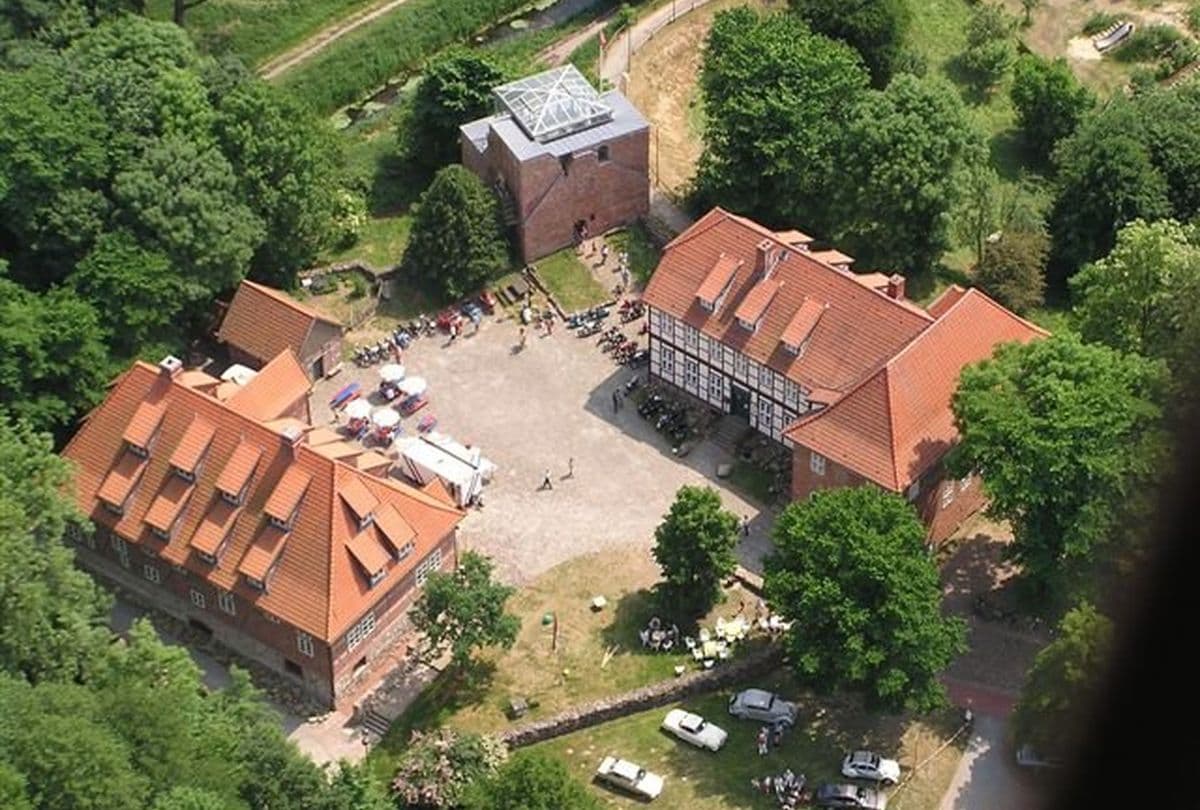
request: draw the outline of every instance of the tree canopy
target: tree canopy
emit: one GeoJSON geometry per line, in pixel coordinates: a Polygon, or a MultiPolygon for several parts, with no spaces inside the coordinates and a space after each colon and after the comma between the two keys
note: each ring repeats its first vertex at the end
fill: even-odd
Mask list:
{"type": "Polygon", "coordinates": [[[772,226],[803,224],[809,231],[829,233],[835,221],[830,192],[840,183],[837,150],[857,100],[867,88],[869,78],[856,52],[846,45],[811,32],[804,22],[791,13],[760,16],[748,7],[719,12],[708,37],[700,79],[706,114],[703,152],[696,172],[695,199],[702,208],[718,204],[772,226]]]}
{"type": "Polygon", "coordinates": [[[1051,61],[1032,54],[1027,54],[1018,60],[1010,93],[1014,105],[1017,111],[1018,123],[1026,151],[1040,164],[1048,163],[1054,147],[1059,141],[1073,133],[1085,114],[1095,103],[1095,96],[1077,80],[1064,58],[1051,61]]]}
{"type": "Polygon", "coordinates": [[[1044,274],[1049,248],[1048,236],[1038,231],[1010,231],[1002,233],[998,239],[985,245],[982,259],[976,268],[975,282],[994,299],[1017,314],[1024,314],[1043,303],[1045,284],[1044,274]]]}
{"type": "Polygon", "coordinates": [[[392,783],[392,792],[399,807],[440,809],[459,807],[468,786],[489,776],[504,762],[507,752],[503,745],[491,737],[462,733],[449,728],[442,728],[428,733],[414,732],[411,740],[401,756],[392,783]]]}
{"type": "Polygon", "coordinates": [[[503,272],[507,266],[507,246],[502,233],[498,201],[475,175],[460,165],[450,165],[439,171],[416,205],[410,238],[401,262],[401,272],[412,280],[449,298],[457,298],[472,292],[503,272]]]}
{"type": "Polygon", "coordinates": [[[989,514],[1011,522],[1015,538],[1007,553],[1022,566],[1022,575],[1038,597],[1065,596],[1098,559],[1099,551],[1111,540],[1137,502],[1136,493],[1153,488],[1163,457],[1160,404],[1164,374],[1156,363],[1066,334],[1024,344],[999,346],[993,358],[963,369],[952,405],[961,441],[949,457],[953,475],[979,470],[990,502],[989,514]]]}
{"type": "Polygon", "coordinates": [[[733,573],[736,567],[735,551],[738,539],[738,517],[722,507],[720,495],[710,487],[683,486],[678,491],[669,511],[655,531],[655,544],[652,552],[663,573],[663,581],[660,586],[661,595],[667,606],[690,618],[706,614],[720,598],[722,581],[733,573]]]}
{"type": "Polygon", "coordinates": [[[561,760],[537,752],[523,751],[516,754],[489,777],[475,782],[465,793],[462,804],[465,810],[600,810],[601,804],[571,773],[561,760]]]}
{"type": "Polygon", "coordinates": [[[886,87],[901,62],[905,38],[911,25],[911,14],[907,0],[790,0],[790,8],[805,20],[815,32],[845,42],[857,50],[870,72],[873,85],[878,88],[886,87]]]}
{"type": "Polygon", "coordinates": [[[512,647],[520,627],[519,620],[504,609],[515,588],[494,581],[492,575],[494,565],[490,559],[472,551],[462,553],[456,571],[430,573],[422,592],[410,613],[414,628],[424,635],[425,643],[421,656],[433,662],[449,651],[454,666],[461,670],[467,668],[475,651],[487,646],[512,647]]]}
{"type": "Polygon", "coordinates": [[[899,496],[868,486],[818,491],[808,500],[791,503],[778,518],[773,533],[776,552],[765,561],[765,593],[770,604],[793,623],[785,642],[798,677],[822,691],[843,688],[862,690],[872,704],[895,710],[906,706],[926,711],[945,701],[937,676],[965,646],[963,621],[941,615],[941,591],[936,564],[925,548],[925,529],[912,506],[899,496]]]}
{"type": "Polygon", "coordinates": [[[833,194],[839,209],[837,239],[865,266],[910,272],[928,270],[950,244],[951,214],[959,197],[958,176],[968,149],[976,139],[956,90],[944,81],[900,74],[882,91],[868,91],[858,104],[852,118],[843,131],[839,159],[841,182],[833,194]]]}
{"type": "Polygon", "coordinates": [[[1012,718],[1017,744],[1031,744],[1041,755],[1064,758],[1076,749],[1081,733],[1100,693],[1112,646],[1112,624],[1090,604],[1084,603],[1066,613],[1059,625],[1056,638],[1038,654],[1029,673],[1012,718]]]}
{"type": "Polygon", "coordinates": [[[1012,66],[1016,58],[1016,47],[1013,36],[1017,23],[1000,2],[986,2],[975,6],[968,23],[966,34],[966,48],[960,57],[962,64],[973,76],[980,88],[986,90],[999,82],[1012,66]]]}

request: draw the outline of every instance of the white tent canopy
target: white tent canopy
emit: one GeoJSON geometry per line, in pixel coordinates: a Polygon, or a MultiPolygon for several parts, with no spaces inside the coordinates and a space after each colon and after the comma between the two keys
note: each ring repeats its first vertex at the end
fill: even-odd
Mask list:
{"type": "Polygon", "coordinates": [[[425,436],[417,436],[403,439],[399,447],[399,462],[406,475],[420,484],[426,484],[435,477],[442,481],[460,506],[466,506],[481,492],[483,485],[496,469],[495,465],[483,458],[478,449],[468,450],[447,437],[436,434],[425,436]],[[461,454],[455,451],[456,447],[462,450],[461,454]]]}
{"type": "Polygon", "coordinates": [[[428,387],[427,381],[423,377],[413,376],[401,380],[397,386],[399,391],[406,396],[415,396],[424,393],[428,387]]]}
{"type": "Polygon", "coordinates": [[[345,409],[346,416],[350,419],[363,419],[368,417],[371,412],[371,405],[366,399],[355,399],[348,404],[345,409]]]}
{"type": "Polygon", "coordinates": [[[404,379],[405,375],[405,370],[404,366],[392,362],[381,367],[379,371],[381,380],[386,383],[396,383],[404,379]]]}
{"type": "Polygon", "coordinates": [[[391,408],[382,408],[375,411],[372,416],[372,421],[375,426],[379,428],[392,428],[400,422],[400,414],[391,408]]]}

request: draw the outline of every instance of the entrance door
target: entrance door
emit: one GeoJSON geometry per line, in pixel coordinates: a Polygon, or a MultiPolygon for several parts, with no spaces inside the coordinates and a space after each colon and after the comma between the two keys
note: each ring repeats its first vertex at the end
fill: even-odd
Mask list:
{"type": "Polygon", "coordinates": [[[731,385],[731,414],[744,418],[749,422],[750,410],[750,391],[735,384],[731,385]]]}

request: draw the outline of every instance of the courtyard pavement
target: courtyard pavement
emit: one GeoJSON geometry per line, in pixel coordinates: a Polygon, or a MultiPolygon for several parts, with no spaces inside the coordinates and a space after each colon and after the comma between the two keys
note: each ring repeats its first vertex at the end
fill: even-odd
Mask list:
{"type": "MultiPolygon", "coordinates": [[[[408,374],[428,379],[430,405],[403,423],[407,432],[414,432],[418,416],[437,414],[439,431],[479,448],[499,469],[484,495],[484,508],[472,510],[460,528],[461,546],[492,556],[503,579],[522,584],[568,559],[609,548],[651,547],[654,530],[682,484],[706,484],[718,490],[727,509],[751,520],[751,534],[741,540],[738,551],[741,564],[757,574],[769,545],[768,532],[774,516],[715,477],[716,465],[733,460],[712,442],[701,442],[683,459],[674,456],[669,445],[636,411],[631,400],[615,413],[611,395],[635,373],[626,367],[618,367],[597,347],[595,338],[581,339],[560,323],[549,338],[531,329],[525,350],[518,351],[518,323],[486,317],[478,332],[451,342],[442,334],[415,340],[402,358],[408,374]],[[548,468],[554,485],[550,491],[538,489],[548,468]],[[574,476],[565,477],[573,457],[574,476]]],[[[360,368],[349,362],[340,374],[319,384],[312,399],[315,424],[331,419],[328,402],[333,393],[354,379],[373,390],[378,384],[377,367],[360,368]]]]}

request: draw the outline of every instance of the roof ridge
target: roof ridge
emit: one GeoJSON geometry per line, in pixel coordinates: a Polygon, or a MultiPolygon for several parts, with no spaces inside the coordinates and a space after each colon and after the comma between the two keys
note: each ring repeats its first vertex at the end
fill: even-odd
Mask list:
{"type": "Polygon", "coordinates": [[[881,370],[884,376],[884,394],[886,399],[887,423],[888,434],[887,441],[888,454],[890,458],[890,467],[893,473],[894,485],[899,488],[903,479],[901,475],[896,445],[896,437],[898,433],[896,421],[897,417],[897,410],[893,401],[893,389],[891,375],[891,362],[884,364],[881,370]]]}
{"type": "Polygon", "coordinates": [[[322,314],[318,311],[299,302],[282,290],[258,283],[247,278],[243,279],[240,283],[260,292],[304,315],[308,316],[313,319],[322,321],[340,327],[340,323],[322,314]]]}
{"type": "Polygon", "coordinates": [[[708,211],[698,220],[677,235],[662,248],[662,254],[672,248],[692,240],[725,219],[735,216],[717,206],[708,211]]]}
{"type": "MultiPolygon", "coordinates": [[[[326,638],[332,639],[332,629],[334,625],[334,586],[335,582],[334,569],[334,555],[336,554],[333,529],[339,499],[337,481],[337,461],[328,458],[329,464],[329,476],[330,492],[328,520],[330,540],[327,546],[329,556],[327,562],[328,592],[329,596],[326,603],[324,632],[326,638]]],[[[321,455],[311,448],[304,445],[315,457],[321,455]]]]}
{"type": "Polygon", "coordinates": [[[968,287],[963,295],[943,313],[943,318],[954,310],[965,300],[972,296],[981,299],[993,309],[1003,314],[1009,318],[1034,331],[1045,336],[1051,336],[1050,331],[1008,309],[977,287],[968,287]]]}

